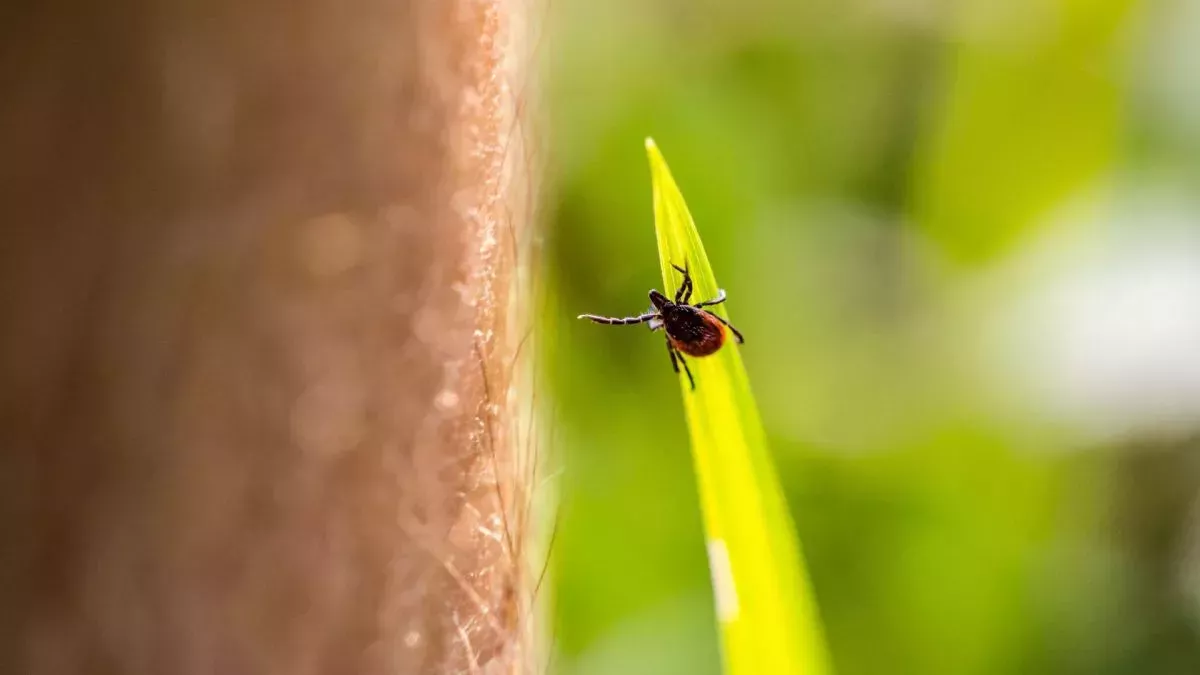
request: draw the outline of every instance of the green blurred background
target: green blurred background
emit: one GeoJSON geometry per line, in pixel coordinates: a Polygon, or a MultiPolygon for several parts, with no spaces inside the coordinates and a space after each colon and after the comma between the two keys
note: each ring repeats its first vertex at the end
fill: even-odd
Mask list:
{"type": "Polygon", "coordinates": [[[554,649],[551,673],[588,674],[717,674],[719,660],[698,506],[679,394],[661,338],[640,327],[608,328],[573,320],[581,311],[625,316],[645,309],[648,288],[659,286],[644,136],[657,139],[691,207],[735,322],[748,338],[743,353],[806,554],[837,672],[857,674],[1200,673],[1200,204],[1200,1],[1064,0],[881,0],[741,1],[550,0],[538,46],[551,118],[546,213],[550,296],[545,359],[553,388],[542,404],[564,464],[553,571],[554,649]]]}

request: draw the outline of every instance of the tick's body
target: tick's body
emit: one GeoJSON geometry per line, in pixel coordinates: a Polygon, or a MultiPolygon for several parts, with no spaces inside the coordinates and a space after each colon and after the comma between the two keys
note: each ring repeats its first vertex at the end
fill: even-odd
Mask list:
{"type": "Polygon", "coordinates": [[[717,298],[693,304],[688,304],[693,289],[691,278],[687,269],[672,265],[685,276],[673,300],[656,290],[651,290],[648,295],[654,307],[650,312],[634,317],[616,318],[585,314],[578,317],[609,325],[629,325],[647,322],[652,331],[665,329],[667,346],[676,373],[681,363],[694,390],[695,384],[683,355],[698,357],[708,356],[719,350],[725,342],[728,330],[732,332],[736,341],[741,344],[744,340],[740,332],[722,318],[703,308],[724,302],[726,298],[723,290],[719,292],[717,298]]]}
{"type": "Polygon", "coordinates": [[[668,341],[675,350],[694,357],[701,357],[709,355],[719,350],[726,340],[726,330],[724,324],[712,314],[705,310],[691,305],[668,302],[665,296],[659,295],[657,299],[652,294],[651,301],[660,300],[663,304],[656,303],[668,341]]]}

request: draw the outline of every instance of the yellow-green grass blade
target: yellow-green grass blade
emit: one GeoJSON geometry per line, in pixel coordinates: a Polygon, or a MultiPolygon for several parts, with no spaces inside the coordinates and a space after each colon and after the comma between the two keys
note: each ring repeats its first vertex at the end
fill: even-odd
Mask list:
{"type": "MultiPolygon", "coordinates": [[[[730,675],[814,675],[830,672],[817,610],[809,587],[799,543],[768,450],[764,432],[739,351],[731,338],[726,346],[711,356],[687,359],[697,384],[694,392],[682,372],[680,379],[698,481],[726,673],[730,675]]],[[[667,295],[672,296],[682,277],[671,265],[688,265],[694,281],[694,300],[715,298],[719,288],[690,213],[662,155],[652,139],[647,139],[660,263],[667,295]]],[[[722,317],[729,318],[724,304],[708,308],[722,317]]],[[[746,344],[752,349],[754,335],[749,335],[746,344]]]]}

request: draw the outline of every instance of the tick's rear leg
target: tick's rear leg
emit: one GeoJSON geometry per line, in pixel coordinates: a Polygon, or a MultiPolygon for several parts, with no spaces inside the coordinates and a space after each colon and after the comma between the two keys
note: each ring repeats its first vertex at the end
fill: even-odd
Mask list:
{"type": "Polygon", "coordinates": [[[688,378],[691,389],[695,391],[695,385],[693,377],[687,364],[682,355],[676,351],[668,340],[667,347],[671,359],[673,368],[675,373],[678,374],[680,369],[679,367],[681,363],[688,378]]]}

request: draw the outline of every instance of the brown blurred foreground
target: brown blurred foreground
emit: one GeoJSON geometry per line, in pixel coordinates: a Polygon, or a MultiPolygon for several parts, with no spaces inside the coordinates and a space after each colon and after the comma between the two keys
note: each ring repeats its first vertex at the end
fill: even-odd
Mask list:
{"type": "Polygon", "coordinates": [[[511,517],[518,487],[507,477],[514,334],[509,275],[521,240],[508,176],[527,177],[513,165],[514,97],[504,88],[516,74],[500,69],[513,17],[490,0],[430,0],[177,2],[116,0],[110,3],[17,1],[0,10],[0,317],[0,640],[0,673],[368,673],[517,672],[523,657],[515,626],[524,620],[511,517]]]}

